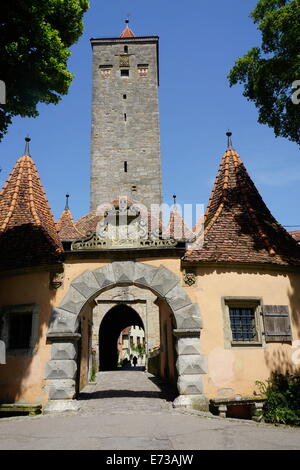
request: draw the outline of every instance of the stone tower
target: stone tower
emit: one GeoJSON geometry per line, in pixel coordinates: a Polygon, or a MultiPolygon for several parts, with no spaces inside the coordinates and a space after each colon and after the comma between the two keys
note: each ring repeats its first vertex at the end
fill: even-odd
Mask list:
{"type": "Polygon", "coordinates": [[[112,201],[117,196],[126,196],[131,200],[140,202],[149,207],[152,203],[160,204],[162,200],[158,95],[159,71],[158,58],[158,44],[159,38],[155,36],[143,37],[136,37],[133,32],[128,26],[128,20],[125,28],[119,38],[92,38],[91,42],[93,53],[93,85],[91,163],[91,210],[95,210],[99,204],[112,201]]]}

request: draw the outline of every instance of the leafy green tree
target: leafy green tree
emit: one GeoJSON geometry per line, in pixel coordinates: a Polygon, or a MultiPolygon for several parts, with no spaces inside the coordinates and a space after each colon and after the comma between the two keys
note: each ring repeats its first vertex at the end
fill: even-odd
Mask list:
{"type": "Polygon", "coordinates": [[[89,0],[10,0],[2,2],[0,13],[0,79],[6,84],[6,104],[0,104],[0,141],[6,132],[13,116],[32,117],[38,117],[37,103],[57,104],[67,92],[74,76],[67,69],[67,61],[71,53],[68,48],[74,44],[82,34],[83,28],[83,16],[89,7],[89,0]]]}
{"type": "Polygon", "coordinates": [[[261,47],[254,47],[247,52],[245,56],[237,60],[228,77],[231,86],[240,83],[244,85],[243,95],[249,100],[253,101],[259,112],[258,122],[265,124],[274,129],[275,135],[283,137],[300,144],[300,81],[300,0],[259,0],[255,8],[250,15],[262,34],[262,42],[261,47]]]}

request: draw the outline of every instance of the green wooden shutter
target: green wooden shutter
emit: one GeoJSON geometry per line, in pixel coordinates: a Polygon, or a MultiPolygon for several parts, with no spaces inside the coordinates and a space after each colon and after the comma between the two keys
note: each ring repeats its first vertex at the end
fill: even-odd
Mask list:
{"type": "Polygon", "coordinates": [[[264,330],[265,338],[266,342],[291,342],[292,338],[291,325],[288,306],[282,305],[262,305],[262,312],[264,324],[264,330]]]}

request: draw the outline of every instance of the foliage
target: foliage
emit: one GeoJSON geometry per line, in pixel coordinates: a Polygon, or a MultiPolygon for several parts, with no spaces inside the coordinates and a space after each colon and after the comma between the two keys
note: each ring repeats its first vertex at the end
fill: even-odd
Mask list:
{"type": "Polygon", "coordinates": [[[135,352],[141,357],[143,357],[145,353],[145,348],[144,346],[140,344],[140,345],[135,346],[131,346],[131,350],[135,352]]]}
{"type": "Polygon", "coordinates": [[[248,100],[253,101],[259,112],[258,122],[265,124],[274,129],[275,135],[283,137],[300,144],[300,104],[294,104],[292,100],[293,89],[291,84],[300,79],[300,0],[259,0],[255,8],[250,15],[262,34],[262,42],[261,47],[253,47],[241,58],[237,60],[228,77],[231,86],[240,83],[245,85],[243,94],[248,100]]]}
{"type": "Polygon", "coordinates": [[[288,424],[300,426],[300,376],[285,375],[274,373],[271,378],[265,383],[257,381],[256,383],[260,391],[266,398],[262,413],[266,422],[288,424]]]}
{"type": "Polygon", "coordinates": [[[67,69],[67,61],[71,53],[69,49],[81,36],[83,29],[82,17],[89,7],[89,0],[26,0],[10,0],[1,4],[0,21],[0,79],[6,83],[6,104],[0,106],[0,141],[6,132],[13,116],[35,117],[39,115],[37,108],[37,103],[57,104],[67,92],[74,76],[67,69]]]}
{"type": "Polygon", "coordinates": [[[119,365],[122,367],[126,367],[131,365],[131,364],[128,358],[125,358],[121,360],[118,364],[119,365]]]}

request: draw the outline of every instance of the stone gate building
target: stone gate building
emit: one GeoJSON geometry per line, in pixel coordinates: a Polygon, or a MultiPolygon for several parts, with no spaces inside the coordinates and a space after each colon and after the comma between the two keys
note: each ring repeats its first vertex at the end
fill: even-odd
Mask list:
{"type": "Polygon", "coordinates": [[[136,37],[128,25],[119,38],[93,39],[93,102],[90,212],[75,223],[67,203],[57,224],[54,219],[27,143],[24,154],[19,158],[2,190],[0,197],[1,306],[0,315],[0,339],[6,343],[6,364],[0,364],[0,400],[6,402],[40,403],[53,410],[72,409],[74,396],[87,384],[91,375],[91,359],[95,344],[100,371],[116,367],[116,343],[121,331],[131,325],[140,326],[145,332],[148,368],[153,371],[152,351],[156,350],[157,374],[176,385],[178,394],[173,406],[192,406],[206,410],[210,398],[253,394],[256,380],[266,380],[272,371],[300,373],[296,345],[300,338],[300,250],[297,233],[289,234],[271,215],[247,172],[239,154],[233,149],[229,132],[227,149],[222,157],[205,216],[203,231],[201,219],[192,230],[186,226],[176,206],[172,210],[168,226],[164,227],[159,213],[149,217],[150,204],[160,204],[162,200],[157,88],[158,84],[158,37],[136,37]]]}

